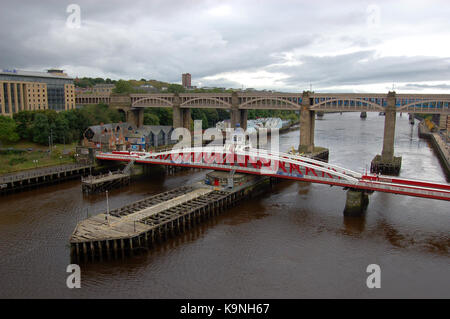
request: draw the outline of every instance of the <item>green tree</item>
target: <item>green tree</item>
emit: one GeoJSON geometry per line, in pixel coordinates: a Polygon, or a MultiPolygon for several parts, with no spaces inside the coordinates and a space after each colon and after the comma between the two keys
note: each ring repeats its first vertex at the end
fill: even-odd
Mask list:
{"type": "Polygon", "coordinates": [[[39,114],[36,114],[32,124],[32,132],[33,136],[32,137],[33,141],[40,144],[44,144],[44,145],[48,143],[48,139],[50,132],[50,125],[48,119],[46,115],[42,113],[37,113],[39,114]]]}
{"type": "Polygon", "coordinates": [[[113,89],[113,93],[134,93],[135,91],[132,85],[129,81],[121,80],[120,80],[115,84],[115,88],[113,89]]]}
{"type": "Polygon", "coordinates": [[[168,92],[171,93],[183,93],[185,92],[185,88],[181,85],[177,84],[169,84],[168,88],[168,92]]]}
{"type": "Polygon", "coordinates": [[[20,138],[20,137],[16,130],[16,122],[12,118],[4,116],[0,116],[0,141],[9,143],[10,142],[17,142],[20,138]]]}
{"type": "Polygon", "coordinates": [[[13,117],[16,123],[17,127],[17,132],[22,139],[29,140],[31,139],[31,127],[33,120],[35,112],[31,111],[21,111],[13,114],[13,117]]]}
{"type": "Polygon", "coordinates": [[[157,115],[149,113],[145,113],[147,114],[144,114],[144,125],[159,125],[159,119],[157,115]]]}

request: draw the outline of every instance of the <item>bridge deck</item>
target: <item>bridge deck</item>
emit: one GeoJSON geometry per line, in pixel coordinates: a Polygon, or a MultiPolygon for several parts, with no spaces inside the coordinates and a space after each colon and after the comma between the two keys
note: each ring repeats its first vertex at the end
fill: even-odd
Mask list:
{"type": "Polygon", "coordinates": [[[263,150],[250,149],[246,150],[233,150],[217,147],[205,147],[203,148],[194,148],[157,153],[133,152],[128,154],[120,153],[99,153],[96,158],[107,160],[127,161],[132,160],[141,163],[193,167],[229,171],[233,170],[240,173],[269,176],[286,179],[292,179],[371,191],[378,191],[418,197],[430,198],[450,201],[450,185],[446,184],[408,179],[393,178],[389,176],[363,175],[359,173],[327,163],[314,160],[306,157],[284,153],[269,153],[263,150]]]}

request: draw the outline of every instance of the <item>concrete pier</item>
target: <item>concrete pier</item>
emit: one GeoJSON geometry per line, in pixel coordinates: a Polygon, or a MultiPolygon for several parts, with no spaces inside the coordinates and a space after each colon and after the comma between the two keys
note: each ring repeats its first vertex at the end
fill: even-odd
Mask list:
{"type": "Polygon", "coordinates": [[[231,100],[232,102],[232,106],[230,110],[230,118],[231,126],[232,128],[236,128],[238,124],[244,131],[247,129],[248,111],[247,109],[239,109],[239,100],[238,96],[236,92],[233,92],[231,100]]]}
{"type": "Polygon", "coordinates": [[[312,99],[310,96],[310,92],[304,90],[302,97],[302,101],[300,113],[300,141],[298,151],[302,156],[310,156],[313,158],[317,158],[326,161],[328,161],[329,152],[328,149],[321,147],[316,147],[314,143],[315,117],[315,111],[311,111],[310,108],[313,103],[312,99]]]}
{"type": "Polygon", "coordinates": [[[381,155],[376,155],[371,164],[371,171],[372,173],[388,175],[399,175],[400,170],[401,166],[401,157],[394,157],[394,143],[395,135],[396,113],[396,97],[395,92],[389,92],[387,99],[387,105],[385,109],[385,121],[384,128],[383,147],[381,155]]]}
{"type": "Polygon", "coordinates": [[[311,107],[312,102],[308,92],[303,92],[301,109],[300,114],[300,137],[299,152],[304,153],[312,153],[314,150],[314,139],[315,117],[315,112],[310,110],[310,105],[311,107]]]}
{"type": "Polygon", "coordinates": [[[344,216],[361,216],[364,212],[369,202],[368,195],[363,191],[359,190],[349,189],[347,193],[346,203],[344,211],[344,216]]]}

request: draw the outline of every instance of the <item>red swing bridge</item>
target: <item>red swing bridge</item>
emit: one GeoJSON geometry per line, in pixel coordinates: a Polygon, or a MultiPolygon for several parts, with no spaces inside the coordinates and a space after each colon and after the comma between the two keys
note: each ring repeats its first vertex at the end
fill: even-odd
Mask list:
{"type": "MultiPolygon", "coordinates": [[[[178,166],[226,171],[267,176],[283,179],[287,179],[342,187],[351,191],[366,194],[376,191],[411,196],[450,201],[450,184],[439,183],[426,181],[371,174],[363,174],[325,162],[302,156],[293,154],[246,147],[226,146],[215,146],[180,148],[153,153],[143,152],[135,152],[115,151],[107,153],[101,152],[97,153],[96,158],[101,160],[124,161],[132,161],[136,163],[178,166]]],[[[347,205],[349,199],[347,195],[347,205]]]]}

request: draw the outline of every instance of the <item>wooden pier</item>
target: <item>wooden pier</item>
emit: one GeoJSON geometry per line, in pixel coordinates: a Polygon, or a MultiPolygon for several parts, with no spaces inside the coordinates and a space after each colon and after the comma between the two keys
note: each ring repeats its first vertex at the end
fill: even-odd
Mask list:
{"type": "Polygon", "coordinates": [[[130,174],[123,173],[120,171],[116,172],[93,176],[91,175],[86,177],[82,177],[82,190],[84,193],[91,194],[99,192],[103,192],[110,189],[119,187],[130,184],[130,174]]]}
{"type": "Polygon", "coordinates": [[[104,192],[110,189],[120,187],[129,184],[131,179],[131,171],[134,165],[134,161],[130,161],[123,170],[119,170],[115,172],[110,172],[106,174],[98,175],[94,176],[90,175],[84,179],[82,176],[82,189],[84,193],[90,194],[100,192],[104,192]]]}
{"type": "Polygon", "coordinates": [[[0,178],[0,194],[5,194],[24,190],[30,188],[37,187],[42,185],[56,183],[65,180],[72,179],[89,174],[92,171],[93,165],[75,164],[66,164],[57,166],[40,168],[1,175],[0,178]]]}
{"type": "Polygon", "coordinates": [[[147,250],[154,245],[166,239],[170,236],[174,236],[192,228],[197,224],[222,212],[228,207],[234,205],[243,198],[250,195],[257,186],[270,184],[270,177],[264,177],[252,176],[252,180],[244,185],[230,190],[205,185],[200,183],[190,186],[183,186],[176,189],[155,195],[115,210],[97,215],[82,221],[77,225],[70,239],[71,257],[73,261],[93,261],[130,256],[138,250],[147,250]]]}

